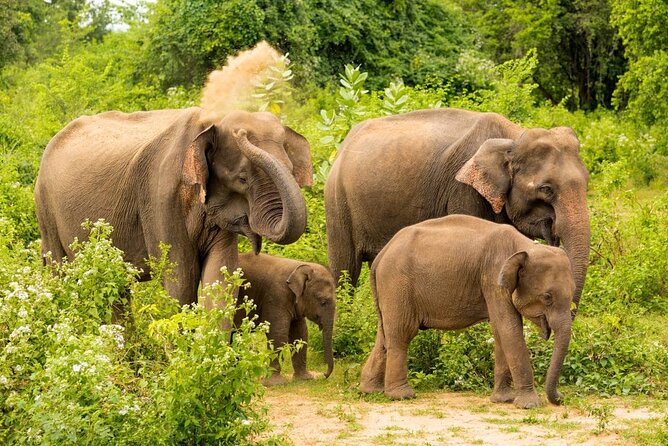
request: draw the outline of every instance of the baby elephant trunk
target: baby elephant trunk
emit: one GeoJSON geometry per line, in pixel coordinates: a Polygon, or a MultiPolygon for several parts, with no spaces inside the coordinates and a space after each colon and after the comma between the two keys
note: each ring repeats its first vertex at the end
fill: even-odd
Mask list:
{"type": "Polygon", "coordinates": [[[330,376],[333,370],[334,366],[333,354],[332,345],[332,333],[333,319],[332,321],[328,321],[323,324],[322,332],[323,340],[324,355],[327,366],[327,370],[324,375],[326,378],[330,376]]]}
{"type": "Polygon", "coordinates": [[[563,399],[563,395],[557,391],[557,386],[560,374],[568,348],[571,336],[571,326],[572,322],[569,314],[566,318],[562,318],[557,322],[553,323],[550,320],[550,324],[555,330],[553,353],[551,359],[549,368],[546,375],[545,386],[547,397],[550,403],[557,405],[561,404],[563,399]]]}

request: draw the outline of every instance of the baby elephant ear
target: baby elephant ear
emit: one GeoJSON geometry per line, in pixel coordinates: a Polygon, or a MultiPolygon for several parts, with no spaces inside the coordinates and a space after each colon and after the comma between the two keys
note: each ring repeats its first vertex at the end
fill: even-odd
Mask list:
{"type": "Polygon", "coordinates": [[[313,173],[310,149],[310,145],[306,139],[300,134],[285,125],[285,150],[293,165],[293,175],[300,187],[308,186],[312,186],[313,182],[313,173]]]}
{"type": "Polygon", "coordinates": [[[211,144],[214,125],[211,125],[201,132],[197,136],[186,149],[182,170],[182,182],[187,186],[199,186],[199,191],[198,198],[201,203],[205,203],[206,199],[206,188],[208,177],[208,166],[206,156],[206,150],[211,144]]]}
{"type": "Polygon", "coordinates": [[[309,280],[313,271],[311,267],[305,264],[303,264],[296,267],[292,272],[286,281],[290,289],[295,295],[298,299],[302,295],[305,287],[306,282],[309,280]]]}
{"type": "Polygon", "coordinates": [[[465,163],[455,176],[456,180],[471,186],[491,204],[495,213],[500,213],[506,201],[506,194],[510,187],[510,178],[508,166],[509,159],[515,147],[515,142],[510,139],[487,139],[479,148],[472,158],[465,163]]]}
{"type": "Polygon", "coordinates": [[[517,288],[520,270],[526,265],[528,254],[526,251],[519,251],[514,254],[505,261],[500,273],[497,281],[500,286],[512,293],[517,288]]]}

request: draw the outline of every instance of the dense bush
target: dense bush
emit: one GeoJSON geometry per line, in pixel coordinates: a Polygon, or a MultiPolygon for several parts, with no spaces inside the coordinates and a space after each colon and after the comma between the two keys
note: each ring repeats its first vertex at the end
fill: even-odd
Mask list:
{"type": "MultiPolygon", "coordinates": [[[[263,392],[260,380],[267,372],[267,364],[273,354],[266,346],[266,327],[245,319],[233,334],[218,328],[222,321],[231,322],[235,311],[233,291],[244,282],[238,272],[227,276],[228,286],[222,290],[218,284],[202,292],[225,298],[226,308],[208,311],[198,306],[184,307],[181,312],[156,279],[146,284],[136,283],[137,269],[122,261],[122,253],[110,244],[110,226],[99,222],[90,226],[89,241],[74,244],[74,260],[45,269],[33,259],[11,275],[0,292],[0,442],[8,444],[236,444],[247,441],[265,427],[261,408],[253,400],[263,392]],[[112,305],[121,304],[128,296],[132,297],[131,311],[124,320],[133,321],[130,325],[116,325],[112,319],[112,305]]],[[[157,276],[167,273],[164,259],[152,263],[157,276]]],[[[3,265],[11,260],[3,258],[3,265]]]]}

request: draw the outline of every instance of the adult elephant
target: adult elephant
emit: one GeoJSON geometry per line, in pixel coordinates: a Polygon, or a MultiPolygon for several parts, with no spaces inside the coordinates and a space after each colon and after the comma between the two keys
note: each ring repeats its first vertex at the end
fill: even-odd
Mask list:
{"type": "Polygon", "coordinates": [[[345,269],[356,286],[363,260],[371,262],[398,230],[421,221],[450,214],[466,214],[501,223],[510,223],[529,238],[541,238],[555,247],[561,242],[571,262],[576,288],[573,302],[578,303],[587,272],[590,238],[589,219],[586,198],[588,172],[579,156],[579,142],[573,130],[567,127],[526,129],[495,113],[482,113],[456,109],[432,109],[365,121],[353,128],[344,141],[333,165],[325,190],[325,197],[330,268],[337,279],[345,269]]]}
{"type": "Polygon", "coordinates": [[[183,304],[196,303],[199,283],[207,284],[220,279],[220,267],[236,268],[238,263],[237,234],[248,236],[257,254],[263,236],[283,245],[296,241],[305,230],[307,209],[299,187],[312,184],[312,169],[309,145],[305,138],[282,124],[270,113],[232,112],[216,123],[205,118],[201,108],[130,113],[111,112],[77,118],[54,137],[45,150],[36,184],[35,198],[44,255],[49,252],[56,261],[73,254],[68,247],[74,238],[84,236],[80,224],[86,219],[96,220],[103,218],[114,227],[113,240],[115,245],[124,251],[126,260],[143,269],[145,279],[148,275],[145,258],[160,255],[160,241],[171,245],[170,260],[176,263],[174,275],[177,280],[164,282],[169,294],[183,304]]]}

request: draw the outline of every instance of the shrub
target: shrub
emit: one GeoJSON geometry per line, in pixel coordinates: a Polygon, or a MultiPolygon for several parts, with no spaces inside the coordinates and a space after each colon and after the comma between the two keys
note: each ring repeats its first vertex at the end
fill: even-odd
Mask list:
{"type": "Polygon", "coordinates": [[[137,284],[137,270],[123,261],[121,252],[110,244],[111,227],[103,222],[87,225],[91,232],[87,241],[73,243],[74,258],[50,269],[29,264],[15,272],[0,292],[0,442],[4,444],[237,444],[248,442],[264,429],[263,409],[254,402],[263,390],[260,382],[274,353],[266,347],[266,325],[246,319],[232,333],[219,327],[230,323],[237,309],[234,303],[235,290],[244,283],[240,273],[226,274],[226,287],[216,283],[202,292],[224,303],[223,307],[208,311],[198,305],[179,309],[158,282],[171,268],[165,256],[152,260],[154,279],[146,284],[137,284]],[[111,307],[129,296],[134,299],[127,326],[113,324],[111,307]]]}

